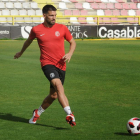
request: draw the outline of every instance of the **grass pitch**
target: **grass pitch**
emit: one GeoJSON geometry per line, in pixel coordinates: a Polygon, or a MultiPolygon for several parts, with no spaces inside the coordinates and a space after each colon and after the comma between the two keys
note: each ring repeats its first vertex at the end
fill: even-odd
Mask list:
{"type": "MultiPolygon", "coordinates": [[[[32,112],[34,109],[39,107],[43,99],[47,96],[49,89],[49,83],[45,77],[41,69],[39,59],[40,52],[36,41],[34,41],[30,47],[26,51],[20,59],[14,61],[13,57],[21,48],[24,41],[0,41],[0,140],[47,140],[45,139],[54,140],[132,140],[136,140],[140,139],[140,136],[132,136],[127,133],[126,124],[129,119],[133,117],[140,117],[140,61],[140,41],[113,41],[104,40],[100,41],[77,41],[77,47],[71,61],[67,65],[67,70],[65,83],[64,85],[66,94],[68,98],[72,110],[76,118],[77,125],[73,128],[65,122],[65,113],[59,104],[57,100],[40,116],[41,120],[35,125],[28,124],[28,120],[32,117],[32,112]]],[[[65,45],[67,53],[69,49],[69,45],[66,41],[65,45]]]]}

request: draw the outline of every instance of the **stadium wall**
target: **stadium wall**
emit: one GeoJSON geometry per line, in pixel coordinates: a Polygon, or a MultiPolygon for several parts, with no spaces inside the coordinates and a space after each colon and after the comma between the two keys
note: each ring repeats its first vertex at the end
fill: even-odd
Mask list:
{"type": "MultiPolygon", "coordinates": [[[[73,25],[69,25],[67,26],[74,38],[98,38],[96,37],[103,38],[135,38],[140,37],[140,26],[138,25],[113,25],[115,26],[107,25],[91,26],[73,25]]],[[[32,28],[32,26],[0,26],[0,39],[5,38],[13,39],[22,38],[28,38],[30,32],[32,28]]]]}

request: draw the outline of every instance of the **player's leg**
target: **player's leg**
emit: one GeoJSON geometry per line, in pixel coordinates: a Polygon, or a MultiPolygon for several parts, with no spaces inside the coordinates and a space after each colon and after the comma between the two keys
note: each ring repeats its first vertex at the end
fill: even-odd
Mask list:
{"type": "Polygon", "coordinates": [[[66,117],[66,121],[72,126],[76,125],[75,118],[71,111],[68,100],[64,92],[64,88],[60,79],[53,79],[51,82],[55,89],[57,93],[58,100],[61,105],[64,109],[65,113],[66,111],[67,116],[66,117]]]}
{"type": "Polygon", "coordinates": [[[49,94],[44,100],[41,106],[44,110],[48,108],[53,102],[56,98],[57,100],[57,93],[54,88],[50,88],[50,93],[49,94]]]}

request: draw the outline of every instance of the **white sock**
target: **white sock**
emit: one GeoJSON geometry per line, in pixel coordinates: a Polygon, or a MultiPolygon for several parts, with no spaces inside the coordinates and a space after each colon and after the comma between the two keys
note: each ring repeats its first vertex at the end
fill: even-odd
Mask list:
{"type": "Polygon", "coordinates": [[[38,110],[37,114],[40,116],[45,110],[40,106],[38,110]]]}
{"type": "Polygon", "coordinates": [[[72,114],[70,107],[71,106],[66,106],[64,109],[64,110],[68,116],[69,115],[72,114]]]}

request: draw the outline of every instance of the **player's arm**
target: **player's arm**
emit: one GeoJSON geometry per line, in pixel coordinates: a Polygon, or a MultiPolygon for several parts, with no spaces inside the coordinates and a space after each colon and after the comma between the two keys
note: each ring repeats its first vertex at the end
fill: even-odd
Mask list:
{"type": "Polygon", "coordinates": [[[70,48],[68,53],[64,55],[62,59],[64,59],[65,63],[66,61],[70,62],[70,60],[73,54],[76,47],[76,43],[74,39],[73,38],[69,41],[70,45],[70,48]]]}
{"type": "Polygon", "coordinates": [[[33,40],[32,41],[29,37],[24,43],[22,48],[21,51],[15,54],[14,59],[18,59],[24,52],[32,42],[33,40]]]}

